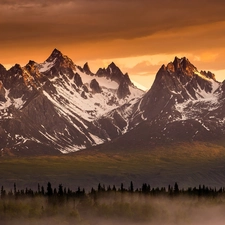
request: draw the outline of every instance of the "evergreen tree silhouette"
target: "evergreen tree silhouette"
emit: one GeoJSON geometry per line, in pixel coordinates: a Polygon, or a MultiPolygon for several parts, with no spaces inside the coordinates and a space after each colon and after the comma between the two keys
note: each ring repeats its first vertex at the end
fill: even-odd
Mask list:
{"type": "Polygon", "coordinates": [[[59,196],[63,196],[63,188],[62,184],[59,184],[58,193],[59,196]]]}
{"type": "Polygon", "coordinates": [[[121,192],[125,191],[124,190],[124,186],[122,182],[121,184],[121,192]]]}
{"type": "Polygon", "coordinates": [[[18,194],[17,193],[16,183],[14,183],[14,195],[18,194]]]}
{"type": "Polygon", "coordinates": [[[116,192],[117,191],[115,186],[114,184],[112,190],[116,192]]]}
{"type": "Polygon", "coordinates": [[[174,193],[177,194],[179,193],[179,188],[177,182],[175,182],[174,189],[174,193]]]}
{"type": "Polygon", "coordinates": [[[53,194],[53,190],[52,189],[51,184],[52,183],[48,182],[47,187],[47,194],[48,196],[52,196],[53,194]]]}
{"type": "Polygon", "coordinates": [[[41,193],[40,188],[40,184],[38,182],[38,194],[40,194],[41,193]]]}
{"type": "Polygon", "coordinates": [[[3,185],[1,188],[1,198],[4,198],[6,195],[6,190],[5,192],[3,185]]]}
{"type": "Polygon", "coordinates": [[[45,193],[44,188],[45,187],[41,186],[41,193],[44,197],[45,193]]]}
{"type": "Polygon", "coordinates": [[[133,182],[131,180],[130,185],[130,192],[133,192],[134,191],[133,182]]]}

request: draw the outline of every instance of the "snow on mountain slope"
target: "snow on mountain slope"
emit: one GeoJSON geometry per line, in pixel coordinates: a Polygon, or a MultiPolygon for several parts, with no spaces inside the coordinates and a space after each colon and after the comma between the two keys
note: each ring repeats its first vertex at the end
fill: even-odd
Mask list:
{"type": "MultiPolygon", "coordinates": [[[[217,82],[215,79],[209,78],[205,76],[201,73],[196,70],[195,69],[194,74],[195,75],[199,76],[195,78],[198,80],[201,79],[207,84],[208,89],[203,88],[205,87],[200,86],[201,84],[202,83],[197,83],[196,87],[192,88],[195,92],[196,99],[191,96],[190,95],[190,99],[184,100],[186,101],[180,103],[176,102],[175,107],[175,108],[179,113],[180,111],[181,118],[174,119],[177,120],[181,120],[194,119],[195,117],[199,117],[199,115],[201,115],[205,112],[209,113],[217,109],[221,106],[221,104],[219,100],[221,94],[216,91],[221,87],[221,83],[217,82]]],[[[185,91],[188,92],[188,90],[185,91]]],[[[185,90],[185,85],[184,88],[185,90]]]]}
{"type": "Polygon", "coordinates": [[[107,77],[101,77],[95,76],[91,76],[79,70],[79,68],[76,68],[76,71],[73,72],[78,72],[79,74],[82,78],[83,83],[89,85],[90,85],[91,80],[93,80],[93,77],[97,80],[97,82],[101,84],[101,86],[109,89],[114,89],[114,90],[118,88],[119,85],[116,82],[106,78],[107,77]]]}
{"type": "Polygon", "coordinates": [[[175,58],[174,62],[170,62],[167,66],[163,65],[156,75],[156,78],[150,90],[145,94],[143,98],[137,101],[132,119],[130,120],[130,124],[135,127],[136,123],[140,124],[142,119],[142,123],[146,122],[149,126],[149,135],[153,142],[160,142],[168,140],[172,141],[177,140],[187,140],[191,141],[196,140],[213,140],[222,138],[225,134],[225,125],[224,121],[225,115],[225,103],[223,83],[217,82],[213,73],[202,71],[198,72],[197,68],[190,63],[186,58],[179,59],[175,58]]]}
{"type": "Polygon", "coordinates": [[[179,59],[176,57],[173,62],[170,62],[167,66],[163,65],[160,69],[157,74],[154,82],[151,88],[145,95],[141,101],[140,99],[141,105],[137,106],[137,108],[140,108],[140,111],[144,111],[144,118],[150,119],[158,116],[162,112],[170,111],[177,107],[177,110],[190,102],[195,102],[201,101],[207,102],[216,103],[219,97],[219,93],[216,92],[220,87],[221,84],[215,80],[213,75],[209,73],[203,72],[198,72],[197,68],[192,65],[186,58],[179,59]]]}
{"type": "Polygon", "coordinates": [[[101,76],[91,73],[87,63],[83,68],[74,64],[71,59],[64,55],[59,50],[55,49],[45,62],[39,64],[31,61],[24,67],[16,65],[8,71],[2,69],[0,76],[0,139],[4,140],[0,145],[0,149],[11,149],[11,151],[28,151],[33,146],[38,144],[38,148],[56,149],[64,153],[75,151],[96,145],[112,139],[115,135],[111,130],[100,123],[96,124],[95,121],[102,116],[135,98],[140,98],[144,92],[136,87],[131,83],[127,74],[124,75],[114,63],[110,64],[110,70],[103,70],[101,76]],[[121,89],[125,84],[125,89],[121,89]]]}
{"type": "Polygon", "coordinates": [[[38,68],[39,66],[39,72],[42,73],[49,70],[54,66],[55,62],[57,59],[56,57],[54,60],[50,62],[46,61],[40,64],[39,64],[38,68]]]}
{"type": "Polygon", "coordinates": [[[146,93],[134,86],[127,74],[123,74],[119,68],[112,62],[107,68],[100,68],[96,74],[92,73],[87,63],[82,67],[74,64],[72,60],[55,49],[45,62],[39,64],[33,61],[22,67],[17,64],[8,71],[0,65],[0,148],[4,152],[10,151],[14,154],[26,154],[35,150],[35,154],[40,153],[60,152],[67,153],[90,147],[107,142],[120,140],[120,144],[125,135],[130,144],[140,145],[144,142],[152,145],[169,141],[185,141],[221,139],[225,137],[225,83],[216,82],[215,75],[210,72],[200,71],[184,57],[180,59],[175,57],[174,61],[162,66],[157,73],[155,80],[150,90],[146,93]]]}
{"type": "MultiPolygon", "coordinates": [[[[60,109],[67,114],[73,116],[77,115],[81,118],[88,121],[92,121],[102,115],[112,110],[134,98],[139,98],[144,92],[134,86],[130,86],[130,94],[125,97],[126,98],[119,99],[116,94],[119,86],[117,82],[111,80],[105,77],[91,76],[81,71],[78,67],[74,65],[72,69],[72,75],[68,76],[68,71],[61,72],[59,67],[57,72],[58,74],[49,80],[54,88],[54,92],[49,92],[48,86],[44,92],[48,99],[50,100],[56,105],[57,109],[60,109]],[[91,87],[91,82],[95,79],[100,86],[102,92],[96,93],[91,87]],[[74,75],[79,75],[82,84],[80,87],[75,81],[74,75]]],[[[58,58],[54,58],[50,63],[46,62],[48,66],[42,71],[47,73],[50,69],[54,67],[54,63],[57,63],[58,58]]],[[[39,68],[43,68],[42,66],[39,68]]]]}

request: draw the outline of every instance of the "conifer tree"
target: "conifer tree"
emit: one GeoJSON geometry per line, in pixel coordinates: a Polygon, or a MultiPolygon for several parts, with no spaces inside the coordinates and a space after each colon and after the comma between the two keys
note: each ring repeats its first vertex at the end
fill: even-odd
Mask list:
{"type": "Polygon", "coordinates": [[[121,192],[125,191],[124,190],[124,187],[122,182],[121,184],[121,192]]]}
{"type": "Polygon", "coordinates": [[[45,187],[41,186],[41,194],[44,195],[45,193],[44,188],[45,187]]]}
{"type": "Polygon", "coordinates": [[[16,195],[17,191],[16,187],[16,183],[14,183],[14,195],[16,195]]]}
{"type": "Polygon", "coordinates": [[[177,194],[179,193],[179,188],[177,182],[175,182],[174,189],[174,193],[177,194]]]}
{"type": "Polygon", "coordinates": [[[133,182],[131,180],[130,187],[130,192],[133,192],[134,191],[133,182]]]}
{"type": "Polygon", "coordinates": [[[40,184],[38,182],[38,194],[40,194],[41,193],[40,188],[40,184]]]}
{"type": "Polygon", "coordinates": [[[4,198],[6,194],[6,190],[5,192],[3,185],[1,188],[1,198],[4,198]]]}
{"type": "Polygon", "coordinates": [[[52,183],[48,182],[47,187],[47,194],[48,196],[52,196],[53,194],[53,190],[52,189],[51,184],[52,183]]]}
{"type": "Polygon", "coordinates": [[[59,196],[63,196],[63,188],[62,184],[60,184],[58,190],[58,194],[59,196]]]}
{"type": "Polygon", "coordinates": [[[116,188],[114,184],[112,190],[115,191],[116,191],[116,188]]]}

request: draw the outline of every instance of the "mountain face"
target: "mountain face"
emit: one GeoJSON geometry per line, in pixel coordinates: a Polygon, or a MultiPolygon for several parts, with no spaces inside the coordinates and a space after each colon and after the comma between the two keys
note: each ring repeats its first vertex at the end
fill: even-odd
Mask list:
{"type": "Polygon", "coordinates": [[[29,61],[27,65],[23,67],[17,64],[7,71],[3,66],[0,66],[0,147],[2,154],[54,154],[58,152],[66,153],[93,146],[110,140],[121,134],[115,129],[113,130],[100,122],[96,122],[102,115],[122,105],[132,99],[139,98],[144,92],[133,86],[127,74],[123,75],[116,65],[108,67],[105,73],[100,76],[91,72],[87,63],[83,68],[74,64],[71,59],[59,52],[56,48],[44,63],[39,64],[33,61],[29,61]],[[121,91],[121,85],[127,88],[121,91]]]}
{"type": "Polygon", "coordinates": [[[139,148],[143,145],[150,145],[179,141],[199,141],[222,140],[225,134],[225,82],[219,83],[212,72],[200,71],[185,58],[180,59],[175,57],[174,61],[162,66],[159,70],[151,89],[145,93],[134,86],[127,74],[123,74],[119,68],[112,62],[107,68],[101,68],[94,74],[87,63],[82,67],[75,65],[72,60],[55,49],[45,62],[39,64],[31,60],[24,68],[17,64],[8,71],[0,64],[0,144],[1,154],[52,154],[72,152],[104,143],[118,143],[117,146],[135,146],[139,148]]]}
{"type": "Polygon", "coordinates": [[[216,82],[215,75],[210,72],[200,71],[185,58],[179,59],[176,57],[173,62],[170,62],[167,66],[163,65],[159,70],[157,74],[154,82],[150,90],[132,106],[132,112],[131,116],[126,117],[130,122],[130,127],[136,127],[133,132],[125,136],[130,140],[127,142],[132,144],[132,140],[137,139],[137,134],[143,138],[149,144],[158,143],[165,143],[177,141],[208,141],[223,140],[225,136],[225,104],[224,83],[216,82]]]}

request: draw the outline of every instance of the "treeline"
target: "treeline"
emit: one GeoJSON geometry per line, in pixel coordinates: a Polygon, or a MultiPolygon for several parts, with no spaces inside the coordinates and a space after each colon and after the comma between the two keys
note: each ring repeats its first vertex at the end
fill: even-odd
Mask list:
{"type": "Polygon", "coordinates": [[[47,183],[47,187],[37,185],[37,190],[32,190],[31,188],[27,188],[19,190],[14,182],[13,190],[6,191],[2,185],[1,188],[0,195],[1,199],[8,197],[18,198],[21,197],[28,197],[43,196],[51,198],[56,197],[62,198],[63,197],[67,198],[74,197],[83,197],[87,196],[95,198],[99,195],[107,195],[107,193],[137,193],[141,195],[160,196],[189,196],[208,197],[225,196],[225,187],[218,188],[220,189],[208,187],[204,185],[200,185],[194,188],[190,187],[186,189],[182,188],[179,188],[178,183],[176,183],[172,186],[168,184],[168,188],[164,187],[158,188],[160,187],[152,188],[148,183],[143,183],[141,187],[135,189],[132,180],[128,188],[125,188],[122,182],[118,189],[115,185],[111,186],[106,186],[99,183],[96,188],[92,187],[90,192],[86,192],[84,188],[81,189],[79,186],[75,192],[69,188],[64,187],[60,183],[57,188],[52,186],[50,182],[47,183]]]}
{"type": "MultiPolygon", "coordinates": [[[[40,224],[47,225],[51,224],[58,225],[72,225],[77,224],[81,225],[126,224],[184,224],[185,221],[189,221],[197,216],[202,214],[202,206],[210,208],[205,213],[215,212],[214,207],[221,207],[219,217],[225,206],[225,188],[210,188],[200,184],[198,187],[184,189],[180,188],[177,183],[161,188],[152,188],[149,184],[145,183],[140,187],[135,189],[132,181],[126,188],[122,183],[119,187],[99,184],[94,188],[87,192],[82,188],[79,187],[74,191],[60,184],[54,188],[49,181],[46,186],[37,185],[36,191],[29,188],[22,189],[18,189],[15,183],[11,190],[7,191],[1,186],[0,207],[0,224],[9,225],[16,225],[20,224],[29,225],[35,225],[40,224]]],[[[192,224],[199,224],[198,222],[192,224]]]]}

